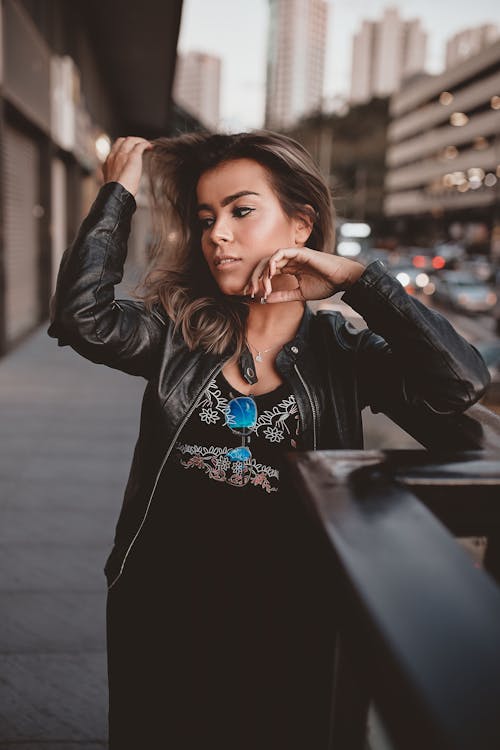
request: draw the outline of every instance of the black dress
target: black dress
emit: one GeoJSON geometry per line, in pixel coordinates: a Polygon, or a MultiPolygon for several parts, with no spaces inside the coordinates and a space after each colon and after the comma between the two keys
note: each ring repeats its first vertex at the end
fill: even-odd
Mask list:
{"type": "Polygon", "coordinates": [[[327,564],[317,531],[300,502],[286,486],[282,452],[294,450],[300,440],[297,404],[286,383],[269,393],[254,397],[258,410],[257,427],[251,438],[252,459],[248,465],[228,461],[227,450],[242,444],[225,423],[225,408],[229,399],[239,395],[220,373],[208,386],[204,399],[190,416],[165,467],[144,526],[129,555],[124,572],[107,596],[110,749],[147,748],[186,750],[211,746],[220,750],[327,750],[335,630],[332,588],[324,569],[327,564]]]}

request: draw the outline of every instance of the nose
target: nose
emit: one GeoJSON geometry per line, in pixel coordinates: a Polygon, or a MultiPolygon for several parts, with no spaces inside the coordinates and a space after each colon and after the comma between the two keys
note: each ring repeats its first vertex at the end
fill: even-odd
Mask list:
{"type": "Polygon", "coordinates": [[[211,228],[210,233],[210,239],[216,244],[222,240],[224,241],[228,241],[232,240],[232,233],[227,221],[222,216],[215,220],[211,228]]]}

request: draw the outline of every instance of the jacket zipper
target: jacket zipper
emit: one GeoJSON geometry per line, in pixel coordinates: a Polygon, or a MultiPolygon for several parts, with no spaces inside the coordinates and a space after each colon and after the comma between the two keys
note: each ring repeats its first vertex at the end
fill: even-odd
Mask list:
{"type": "Polygon", "coordinates": [[[310,404],[312,413],[313,421],[313,450],[316,450],[317,441],[316,440],[316,411],[314,403],[309,388],[306,383],[298,368],[296,364],[294,364],[294,368],[296,371],[307,394],[310,404]]]}
{"type": "Polygon", "coordinates": [[[180,432],[196,407],[199,403],[203,395],[205,390],[213,377],[224,366],[225,362],[221,362],[210,373],[201,390],[190,408],[183,419],[169,445],[160,467],[157,473],[156,479],[152,490],[149,499],[143,518],[132,540],[129,545],[125,554],[118,574],[108,587],[108,592],[120,577],[123,571],[127,557],[139,534],[145,522],[157,484],[165,464],[171,452],[173,446],[180,432]]]}

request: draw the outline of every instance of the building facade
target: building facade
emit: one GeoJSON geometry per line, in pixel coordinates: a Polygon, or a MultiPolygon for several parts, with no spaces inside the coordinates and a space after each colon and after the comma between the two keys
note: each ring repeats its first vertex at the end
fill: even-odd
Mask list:
{"type": "Polygon", "coordinates": [[[466,29],[456,34],[447,41],[446,48],[446,69],[449,69],[459,64],[468,58],[480,52],[494,42],[500,37],[500,28],[493,24],[485,24],[475,28],[466,29]]]}
{"type": "Polygon", "coordinates": [[[408,84],[391,98],[388,138],[385,213],[390,217],[409,220],[413,217],[419,224],[432,226],[432,218],[439,220],[441,231],[464,222],[487,225],[489,233],[498,223],[500,160],[500,41],[488,46],[485,50],[437,76],[428,76],[408,84]]]}
{"type": "Polygon", "coordinates": [[[191,51],[178,55],[174,82],[173,95],[175,101],[211,130],[216,130],[219,124],[220,112],[221,61],[219,57],[203,52],[191,51]]]}
{"type": "MultiPolygon", "coordinates": [[[[0,0],[0,356],[13,348],[47,319],[61,256],[74,237],[102,183],[101,164],[107,156],[111,143],[120,135],[141,135],[148,138],[172,134],[170,100],[182,3],[178,0],[158,7],[154,24],[145,12],[139,13],[133,0],[123,0],[118,18],[113,3],[103,5],[96,0],[0,0]]],[[[138,207],[129,244],[129,259],[133,265],[141,263],[148,210],[137,193],[138,207]]]]}
{"type": "Polygon", "coordinates": [[[278,130],[290,127],[302,117],[314,111],[320,111],[322,106],[323,87],[327,37],[328,7],[326,0],[270,0],[270,15],[267,58],[265,127],[278,130]]]}
{"type": "Polygon", "coordinates": [[[398,90],[403,80],[422,72],[425,66],[427,36],[418,20],[403,21],[395,7],[384,10],[383,18],[379,21],[363,21],[361,28],[354,36],[352,49],[351,92],[350,97],[351,103],[362,103],[374,97],[385,97],[398,90]]]}

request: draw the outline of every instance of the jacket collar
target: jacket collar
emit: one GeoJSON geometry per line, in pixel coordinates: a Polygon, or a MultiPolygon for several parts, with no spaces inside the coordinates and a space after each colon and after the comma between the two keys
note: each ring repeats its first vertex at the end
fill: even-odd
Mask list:
{"type": "Polygon", "coordinates": [[[304,311],[297,331],[293,339],[286,343],[277,355],[276,362],[278,366],[297,361],[306,356],[310,348],[311,342],[311,328],[315,315],[306,302],[304,307],[304,311]]]}

